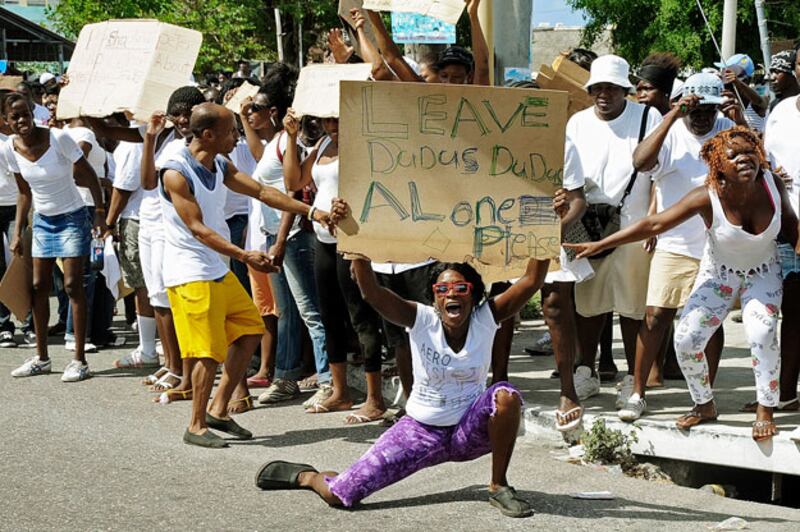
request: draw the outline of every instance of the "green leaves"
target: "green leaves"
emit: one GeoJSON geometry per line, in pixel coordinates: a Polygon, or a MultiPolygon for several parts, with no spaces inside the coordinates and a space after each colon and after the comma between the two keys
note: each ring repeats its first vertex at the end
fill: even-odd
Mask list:
{"type": "MultiPolygon", "coordinates": [[[[653,51],[672,52],[682,60],[685,66],[700,68],[707,66],[720,59],[694,0],[567,0],[572,7],[584,10],[590,19],[584,34],[584,44],[591,45],[610,25],[613,41],[618,53],[635,65],[653,51]]],[[[800,2],[782,2],[766,5],[771,39],[794,39],[800,22],[800,2]]],[[[755,9],[753,2],[739,2],[736,50],[748,53],[757,62],[762,62],[755,9]]],[[[700,0],[715,36],[720,41],[721,35],[723,0],[700,0]]]]}

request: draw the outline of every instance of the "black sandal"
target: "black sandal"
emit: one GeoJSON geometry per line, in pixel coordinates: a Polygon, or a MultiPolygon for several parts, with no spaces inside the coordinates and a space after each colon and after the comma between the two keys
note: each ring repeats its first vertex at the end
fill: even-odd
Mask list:
{"type": "Polygon", "coordinates": [[[298,482],[299,475],[304,472],[318,472],[315,468],[307,464],[303,464],[280,461],[272,461],[261,467],[256,476],[255,481],[257,487],[263,490],[285,490],[302,489],[298,482]]]}
{"type": "Polygon", "coordinates": [[[534,511],[529,503],[525,500],[518,496],[514,488],[510,486],[503,486],[495,492],[490,494],[489,501],[491,505],[499,509],[502,514],[509,517],[518,518],[529,517],[533,515],[534,511]]]}

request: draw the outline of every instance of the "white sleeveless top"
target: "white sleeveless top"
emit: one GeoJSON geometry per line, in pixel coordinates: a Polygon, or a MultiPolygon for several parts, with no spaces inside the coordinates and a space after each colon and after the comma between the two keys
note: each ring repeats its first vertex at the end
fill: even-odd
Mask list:
{"type": "MultiPolygon", "coordinates": [[[[318,209],[330,212],[332,200],[338,195],[339,173],[339,160],[321,165],[319,161],[331,141],[330,137],[326,137],[322,142],[316,155],[316,159],[311,171],[312,177],[317,190],[313,205],[318,209]]],[[[324,224],[313,224],[318,241],[329,244],[336,244],[337,240],[330,233],[324,224]]]]}
{"type": "MultiPolygon", "coordinates": [[[[225,276],[228,271],[228,267],[219,254],[195,238],[179,216],[172,203],[164,194],[163,181],[159,186],[165,237],[163,274],[165,287],[173,287],[191,282],[217,280],[225,276]]],[[[200,163],[191,155],[187,147],[160,166],[162,172],[168,169],[177,171],[186,178],[195,199],[202,211],[203,224],[230,241],[230,234],[224,214],[227,190],[224,184],[226,163],[224,158],[218,155],[215,159],[216,172],[209,188],[196,172],[208,169],[198,167],[200,163]]]]}
{"type": "Polygon", "coordinates": [[[728,271],[740,275],[757,274],[762,276],[767,267],[777,261],[777,247],[776,240],[781,228],[781,199],[772,174],[766,170],[761,180],[769,193],[774,212],[769,225],[764,231],[756,235],[750,233],[728,221],[719,198],[715,190],[708,188],[713,212],[712,226],[706,230],[707,234],[706,249],[715,269],[723,277],[728,271]]]}

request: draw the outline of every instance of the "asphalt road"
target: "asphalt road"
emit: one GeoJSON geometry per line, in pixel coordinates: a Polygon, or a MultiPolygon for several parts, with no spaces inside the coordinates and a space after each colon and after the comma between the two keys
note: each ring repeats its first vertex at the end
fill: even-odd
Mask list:
{"type": "MultiPolygon", "coordinates": [[[[513,459],[510,480],[538,511],[534,517],[517,521],[504,517],[486,502],[485,484],[489,473],[489,457],[462,464],[448,464],[422,472],[367,499],[356,511],[330,509],[311,492],[261,492],[253,486],[254,473],[261,464],[272,459],[298,460],[340,471],[361,454],[384,430],[376,425],[344,426],[344,414],[306,415],[297,403],[258,409],[238,417],[240,423],[254,432],[256,439],[221,450],[207,450],[185,445],[181,439],[188,417],[188,403],[160,406],[150,402],[154,395],[138,383],[142,373],[112,369],[112,361],[126,350],[89,355],[95,377],[83,383],[62,384],[59,373],[20,380],[11,379],[9,372],[33,352],[27,348],[0,350],[0,423],[6,432],[0,447],[0,530],[298,530],[486,530],[493,529],[592,530],[701,530],[734,515],[749,521],[751,530],[799,530],[800,511],[727,499],[686,488],[631,479],[554,460],[552,450],[522,438],[513,459]],[[611,501],[583,501],[570,498],[570,492],[611,490],[616,498],[611,501]]],[[[70,358],[60,346],[53,346],[54,370],[61,370],[70,358]]]]}

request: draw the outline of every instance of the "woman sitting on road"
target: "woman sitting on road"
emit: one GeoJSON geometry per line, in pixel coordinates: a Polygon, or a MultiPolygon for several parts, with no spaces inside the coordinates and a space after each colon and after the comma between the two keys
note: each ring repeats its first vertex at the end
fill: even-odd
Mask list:
{"type": "Polygon", "coordinates": [[[768,440],[777,433],[773,418],[773,409],[778,405],[780,360],[777,325],[782,296],[781,266],[777,258],[776,239],[781,232],[785,241],[797,246],[798,223],[782,181],[772,175],[757,133],[740,126],[719,133],[703,145],[701,156],[709,167],[705,185],[694,189],[676,204],[662,212],[645,218],[625,229],[597,242],[566,245],[579,251],[579,257],[589,257],[603,250],[658,235],[699,214],[705,222],[707,238],[703,257],[695,284],[675,332],[675,349],[695,406],[691,411],[677,420],[679,429],[688,429],[697,424],[716,420],[718,416],[709,377],[709,369],[704,350],[708,341],[724,320],[739,295],[741,299],[745,332],[751,347],[758,404],[752,435],[756,441],[768,440]]]}
{"type": "Polygon", "coordinates": [[[330,505],[350,507],[375,492],[399,481],[422,469],[450,461],[469,461],[492,452],[492,468],[489,502],[507,516],[524,517],[534,514],[532,508],[508,484],[506,475],[517,435],[522,403],[520,392],[507,382],[499,382],[486,389],[487,374],[491,365],[493,340],[501,322],[515,315],[542,285],[548,268],[548,261],[530,261],[524,276],[505,292],[484,301],[484,284],[479,274],[470,266],[463,264],[438,264],[431,276],[434,307],[402,299],[390,290],[379,285],[368,260],[353,260],[353,270],[363,296],[386,320],[406,328],[409,334],[415,382],[406,406],[407,414],[379,438],[372,448],[344,473],[318,472],[312,466],[276,461],[266,464],[257,475],[257,486],[265,490],[288,489],[312,489],[330,505]]]}

